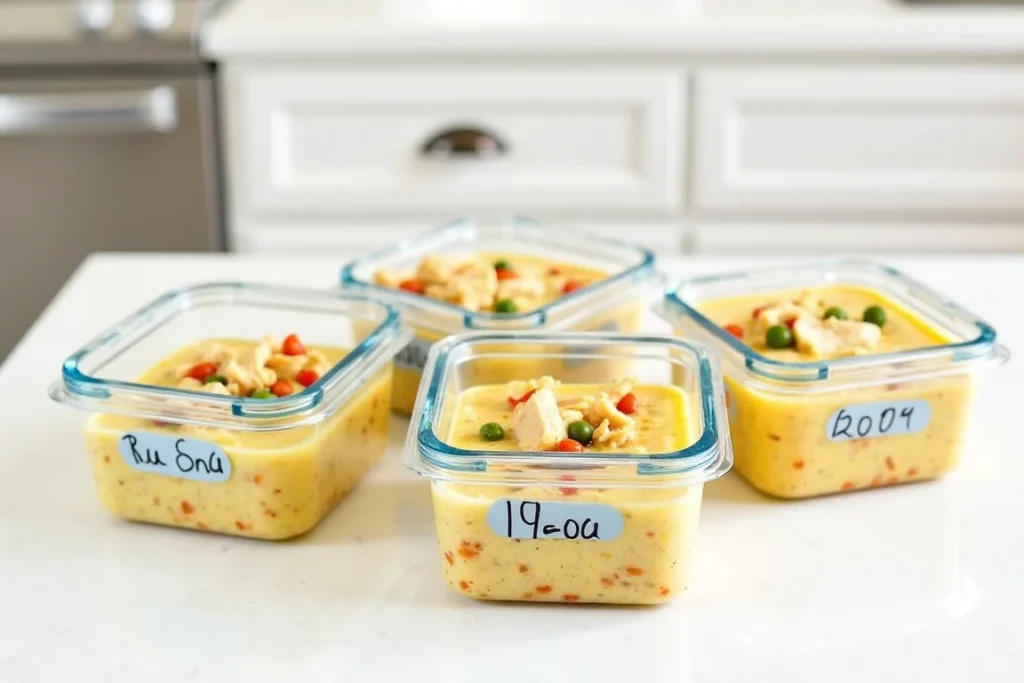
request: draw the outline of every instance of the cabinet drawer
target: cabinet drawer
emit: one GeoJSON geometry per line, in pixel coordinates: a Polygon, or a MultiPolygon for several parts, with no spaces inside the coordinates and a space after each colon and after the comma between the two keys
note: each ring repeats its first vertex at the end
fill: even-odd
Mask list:
{"type": "Polygon", "coordinates": [[[925,68],[901,69],[872,69],[710,70],[700,76],[696,87],[694,201],[697,207],[721,209],[816,209],[909,211],[962,209],[967,211],[1018,212],[1024,209],[1024,69],[925,68]]]}
{"type": "Polygon", "coordinates": [[[684,80],[674,71],[629,70],[599,71],[467,69],[424,70],[400,69],[288,68],[234,71],[227,99],[237,97],[238,109],[228,114],[228,124],[239,126],[228,138],[235,141],[229,160],[236,184],[234,195],[246,211],[313,215],[370,210],[396,213],[441,209],[456,214],[484,208],[528,212],[539,209],[585,207],[601,210],[668,210],[680,204],[684,80]]]}

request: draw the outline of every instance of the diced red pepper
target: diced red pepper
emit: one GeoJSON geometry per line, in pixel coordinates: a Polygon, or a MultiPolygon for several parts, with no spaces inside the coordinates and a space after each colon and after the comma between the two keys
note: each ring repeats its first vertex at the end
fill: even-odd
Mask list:
{"type": "Polygon", "coordinates": [[[734,324],[729,324],[724,326],[725,330],[737,338],[742,339],[744,335],[744,330],[740,325],[734,324]]]}
{"type": "Polygon", "coordinates": [[[530,397],[534,394],[536,390],[530,390],[521,396],[517,398],[509,396],[508,401],[510,406],[514,408],[516,406],[529,400],[530,397]]]}
{"type": "Polygon", "coordinates": [[[584,448],[582,444],[572,439],[564,439],[559,441],[556,447],[557,451],[562,452],[583,452],[584,448]]]}
{"type": "Polygon", "coordinates": [[[792,318],[790,319],[785,321],[786,326],[790,329],[792,330],[797,320],[797,318],[792,318]]]}
{"type": "Polygon", "coordinates": [[[293,334],[289,334],[284,340],[282,344],[282,353],[286,355],[293,356],[301,355],[305,354],[306,350],[304,345],[297,335],[293,334]]]}
{"type": "Polygon", "coordinates": [[[316,382],[319,378],[319,374],[313,370],[301,370],[296,376],[296,381],[300,384],[307,387],[316,382]]]}
{"type": "Polygon", "coordinates": [[[581,282],[574,280],[569,280],[563,287],[563,293],[568,294],[577,290],[585,286],[581,282]]]}
{"type": "Polygon", "coordinates": [[[637,406],[637,400],[634,394],[630,393],[626,393],[618,402],[616,406],[619,411],[626,414],[632,414],[636,412],[637,406]]]}
{"type": "Polygon", "coordinates": [[[212,362],[201,362],[191,367],[186,374],[189,377],[200,381],[204,381],[216,372],[218,368],[217,364],[212,362]]]}
{"type": "Polygon", "coordinates": [[[276,381],[271,387],[271,392],[278,397],[283,397],[292,394],[294,390],[290,382],[282,379],[276,381]]]}

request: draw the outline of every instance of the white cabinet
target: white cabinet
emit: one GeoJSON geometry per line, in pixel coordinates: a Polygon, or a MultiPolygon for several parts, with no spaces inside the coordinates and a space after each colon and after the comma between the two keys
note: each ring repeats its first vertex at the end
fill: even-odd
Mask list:
{"type": "Polygon", "coordinates": [[[233,249],[262,252],[357,252],[389,244],[456,217],[493,218],[515,214],[607,232],[669,254],[683,250],[805,252],[1018,249],[1024,239],[1024,65],[976,60],[923,62],[884,58],[801,61],[711,54],[700,59],[666,56],[608,62],[595,55],[570,59],[548,54],[497,60],[413,60],[401,55],[371,63],[338,57],[307,60],[255,60],[225,65],[223,78],[229,198],[228,235],[233,249]]]}
{"type": "Polygon", "coordinates": [[[554,209],[593,215],[604,210],[665,217],[681,205],[685,85],[682,73],[671,69],[472,68],[350,67],[338,66],[279,66],[229,72],[229,92],[238,99],[228,125],[239,125],[230,171],[240,209],[251,217],[277,215],[302,220],[312,216],[391,215],[444,212],[452,216],[479,211],[528,213],[554,209]]]}
{"type": "Polygon", "coordinates": [[[699,74],[695,90],[694,169],[694,206],[722,211],[765,210],[796,213],[814,209],[840,213],[881,211],[902,212],[1021,213],[1024,209],[1024,69],[986,66],[966,68],[917,66],[897,68],[882,65],[862,68],[844,67],[756,68],[708,69],[699,74]]]}

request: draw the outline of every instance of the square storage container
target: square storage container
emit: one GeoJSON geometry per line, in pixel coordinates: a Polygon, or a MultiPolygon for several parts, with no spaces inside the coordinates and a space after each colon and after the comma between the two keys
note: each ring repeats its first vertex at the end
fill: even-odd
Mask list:
{"type": "MultiPolygon", "coordinates": [[[[396,358],[393,405],[397,413],[411,414],[430,345],[450,335],[473,330],[532,331],[553,330],[638,332],[648,307],[646,297],[659,281],[655,269],[655,257],[649,250],[575,229],[544,225],[525,219],[513,219],[506,222],[482,224],[464,220],[428,232],[418,238],[378,252],[346,265],[340,275],[343,289],[370,293],[401,309],[404,322],[415,330],[415,338],[396,358]],[[606,277],[529,312],[513,313],[474,312],[440,300],[375,284],[374,277],[379,270],[412,273],[425,256],[435,254],[450,258],[467,258],[481,253],[513,259],[522,255],[600,271],[606,277]]],[[[519,359],[517,364],[498,360],[476,369],[498,383],[525,374],[560,374],[575,367],[553,365],[550,359],[519,359]]]]}
{"type": "Polygon", "coordinates": [[[779,498],[800,498],[936,478],[955,467],[962,453],[980,370],[1006,362],[1009,352],[999,344],[993,327],[943,295],[889,267],[861,261],[833,260],[809,265],[734,273],[684,280],[666,294],[659,313],[683,336],[714,348],[722,360],[737,471],[757,489],[779,498]],[[919,347],[805,362],[767,357],[708,317],[707,307],[731,300],[746,301],[755,319],[760,308],[798,292],[859,292],[880,302],[902,325],[919,331],[935,341],[919,347]]]}
{"type": "Polygon", "coordinates": [[[412,338],[394,308],[366,297],[335,292],[241,283],[211,283],[169,292],[112,327],[71,355],[49,393],[54,400],[90,413],[85,422],[85,443],[100,501],[112,514],[129,520],[265,539],[289,538],[312,529],[375,463],[387,447],[393,357],[412,338]],[[229,394],[251,380],[273,382],[276,394],[266,398],[229,394]],[[277,352],[256,351],[259,341],[268,335],[282,342],[277,352]],[[320,369],[296,376],[300,366],[320,369]],[[251,379],[249,372],[263,372],[263,380],[251,379]],[[299,345],[283,340],[297,334],[299,345]]]}
{"type": "MultiPolygon", "coordinates": [[[[724,394],[717,362],[699,346],[664,335],[634,336],[627,335],[479,332],[454,336],[435,345],[429,355],[405,449],[405,467],[431,480],[440,561],[447,583],[461,594],[484,600],[652,604],[668,601],[684,592],[688,584],[704,484],[728,471],[732,458],[728,431],[723,420],[724,394]],[[510,435],[496,442],[474,437],[477,421],[497,420],[511,424],[513,408],[496,392],[479,404],[471,401],[493,388],[519,390],[491,383],[489,373],[478,371],[499,359],[557,358],[564,363],[585,364],[593,374],[575,376],[572,384],[605,384],[623,356],[631,359],[636,396],[635,419],[639,442],[684,444],[674,451],[645,453],[522,451],[510,435]],[[653,396],[675,397],[657,419],[653,396]]],[[[579,389],[567,384],[561,388],[569,392],[579,389]]],[[[524,374],[516,380],[538,379],[524,374]]]]}

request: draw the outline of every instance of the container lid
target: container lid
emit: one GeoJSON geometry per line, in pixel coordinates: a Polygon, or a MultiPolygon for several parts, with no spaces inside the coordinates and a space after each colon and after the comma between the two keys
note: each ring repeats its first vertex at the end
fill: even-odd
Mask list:
{"type": "Polygon", "coordinates": [[[370,254],[343,267],[340,276],[342,288],[368,292],[401,309],[407,323],[449,334],[476,329],[524,330],[569,328],[595,314],[636,297],[658,282],[653,252],[621,241],[575,229],[541,224],[532,220],[518,217],[501,222],[483,224],[468,220],[460,220],[427,232],[416,238],[370,254]],[[374,284],[374,274],[378,269],[413,270],[427,253],[467,257],[480,252],[532,255],[594,268],[608,272],[608,277],[529,312],[507,313],[473,312],[449,303],[374,284]]]}
{"type": "Polygon", "coordinates": [[[64,361],[60,378],[50,388],[51,399],[87,411],[126,415],[169,422],[248,431],[272,431],[313,424],[334,413],[412,338],[412,332],[401,324],[399,312],[389,305],[364,296],[332,291],[236,282],[202,284],[166,293],[88,342],[64,361]],[[307,388],[288,396],[262,399],[217,394],[139,383],[136,378],[160,361],[189,344],[208,339],[262,339],[267,333],[284,335],[299,330],[309,345],[349,348],[350,352],[307,388]]]}
{"type": "Polygon", "coordinates": [[[702,483],[724,474],[732,465],[731,442],[725,416],[724,387],[716,358],[699,345],[667,335],[632,335],[604,333],[534,333],[474,332],[450,337],[434,345],[429,354],[405,446],[404,465],[413,472],[432,479],[458,483],[521,486],[564,485],[564,474],[572,473],[575,487],[630,488],[665,488],[702,483]],[[597,363],[633,360],[637,383],[677,385],[689,396],[690,417],[698,426],[695,441],[679,451],[652,454],[530,452],[510,450],[472,450],[453,447],[439,431],[453,418],[455,398],[476,373],[472,364],[541,358],[597,363]]]}
{"type": "Polygon", "coordinates": [[[669,288],[657,310],[658,314],[675,327],[710,345],[720,354],[728,375],[769,386],[774,390],[803,392],[866,386],[885,381],[909,381],[957,373],[1003,363],[1009,358],[1009,351],[998,343],[995,329],[979,317],[938,292],[890,267],[866,261],[847,259],[833,259],[815,263],[738,272],[686,279],[669,288]],[[949,343],[901,351],[805,362],[790,362],[771,359],[758,352],[704,316],[698,309],[701,303],[717,299],[839,284],[854,285],[874,290],[893,301],[950,339],[949,343]]]}

